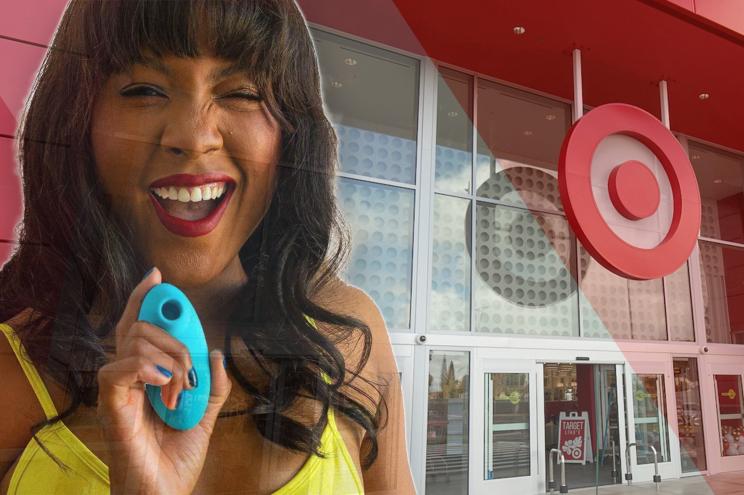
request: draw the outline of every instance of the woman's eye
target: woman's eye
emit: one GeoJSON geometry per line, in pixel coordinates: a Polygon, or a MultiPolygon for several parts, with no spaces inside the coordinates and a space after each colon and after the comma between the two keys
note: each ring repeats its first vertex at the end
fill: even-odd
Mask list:
{"type": "Polygon", "coordinates": [[[140,96],[151,97],[166,96],[161,92],[153,87],[147,86],[134,86],[121,91],[121,96],[140,96]]]}
{"type": "Polygon", "coordinates": [[[225,96],[228,98],[234,98],[243,99],[251,101],[260,101],[262,98],[258,95],[254,93],[244,92],[238,92],[234,93],[231,93],[225,96]]]}

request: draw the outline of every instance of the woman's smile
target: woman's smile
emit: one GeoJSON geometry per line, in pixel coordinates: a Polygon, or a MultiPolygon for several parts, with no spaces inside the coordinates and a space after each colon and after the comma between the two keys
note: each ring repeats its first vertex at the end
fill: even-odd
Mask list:
{"type": "Polygon", "coordinates": [[[150,188],[150,197],[154,208],[154,212],[166,228],[175,234],[190,237],[194,237],[207,234],[217,226],[229,204],[236,184],[233,179],[223,174],[205,174],[201,175],[177,174],[155,181],[150,188]]]}

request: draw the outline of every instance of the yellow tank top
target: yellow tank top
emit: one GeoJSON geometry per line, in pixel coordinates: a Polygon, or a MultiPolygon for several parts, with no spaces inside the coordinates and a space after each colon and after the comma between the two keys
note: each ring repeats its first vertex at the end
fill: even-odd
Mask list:
{"type": "MultiPolygon", "coordinates": [[[[109,491],[108,467],[60,420],[41,429],[36,435],[46,448],[66,465],[67,469],[57,464],[39,445],[32,437],[19,458],[9,484],[8,495],[52,494],[107,495],[109,491]]],[[[328,455],[322,458],[312,454],[292,479],[271,495],[332,494],[363,494],[364,490],[358,472],[336,424],[332,407],[329,408],[327,425],[321,436],[320,451],[328,455]]],[[[58,414],[51,398],[39,374],[12,328],[6,324],[0,324],[0,330],[5,334],[43,409],[48,420],[58,414]]],[[[307,317],[314,327],[314,321],[307,317]]]]}

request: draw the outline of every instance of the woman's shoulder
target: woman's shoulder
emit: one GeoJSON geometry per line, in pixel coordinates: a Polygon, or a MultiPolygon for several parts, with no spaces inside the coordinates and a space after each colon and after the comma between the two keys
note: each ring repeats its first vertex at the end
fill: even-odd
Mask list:
{"type": "MultiPolygon", "coordinates": [[[[320,294],[317,302],[328,310],[353,317],[362,321],[370,328],[371,346],[369,358],[362,374],[371,375],[397,373],[397,368],[392,350],[389,334],[379,307],[369,295],[361,288],[349,284],[336,277],[320,294]]],[[[347,367],[354,369],[364,350],[357,332],[350,338],[337,344],[347,362],[347,367]]],[[[318,330],[331,332],[324,322],[318,322],[318,330]]]]}

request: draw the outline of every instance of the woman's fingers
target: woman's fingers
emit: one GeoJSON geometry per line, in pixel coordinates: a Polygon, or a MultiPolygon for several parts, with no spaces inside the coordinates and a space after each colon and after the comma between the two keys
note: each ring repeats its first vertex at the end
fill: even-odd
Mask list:
{"type": "Polygon", "coordinates": [[[134,289],[130,295],[128,301],[116,327],[116,342],[117,348],[131,327],[137,320],[142,300],[148,291],[154,286],[162,283],[162,276],[160,272],[157,268],[153,268],[134,289]]]}
{"type": "Polygon", "coordinates": [[[207,408],[205,414],[200,423],[200,426],[205,429],[208,435],[211,435],[219,413],[231,392],[232,384],[223,365],[223,360],[224,356],[221,351],[215,349],[211,351],[209,355],[211,372],[211,384],[210,395],[207,408]]]}
{"type": "MultiPolygon", "coordinates": [[[[179,384],[182,388],[192,388],[189,383],[188,374],[192,368],[193,364],[189,350],[185,345],[161,328],[148,322],[136,321],[122,343],[121,356],[138,354],[141,348],[148,348],[145,343],[155,347],[179,364],[169,371],[177,375],[166,389],[177,388],[179,384]]],[[[176,398],[181,389],[176,391],[170,390],[176,398]]],[[[168,405],[171,401],[163,401],[168,405]]]]}
{"type": "Polygon", "coordinates": [[[167,376],[157,369],[157,364],[147,357],[141,356],[131,356],[123,359],[110,362],[99,369],[97,376],[99,388],[99,406],[110,411],[115,411],[128,405],[130,396],[130,389],[145,383],[162,386],[170,382],[172,378],[167,376]]]}
{"type": "Polygon", "coordinates": [[[165,352],[159,347],[144,338],[138,338],[131,341],[130,348],[133,356],[144,356],[152,362],[157,363],[156,367],[160,373],[166,376],[171,375],[171,379],[168,384],[161,388],[161,397],[167,408],[174,409],[179,394],[185,388],[193,388],[188,385],[188,377],[189,368],[184,367],[180,358],[165,352]]]}

